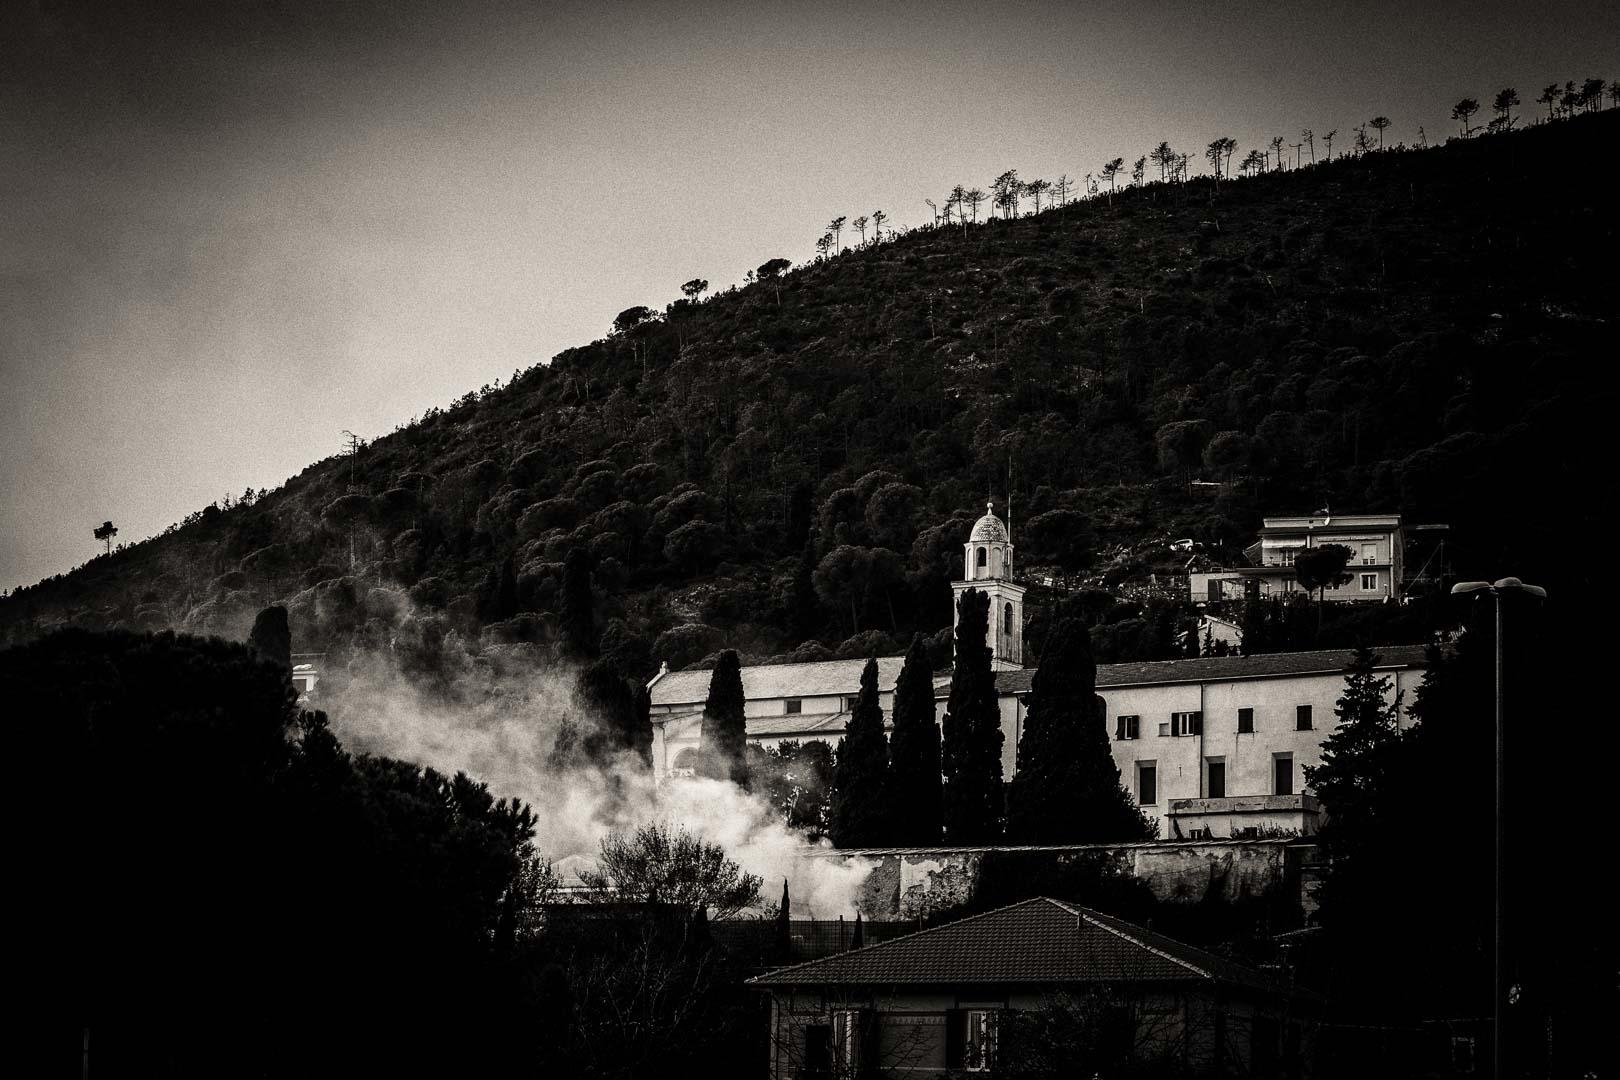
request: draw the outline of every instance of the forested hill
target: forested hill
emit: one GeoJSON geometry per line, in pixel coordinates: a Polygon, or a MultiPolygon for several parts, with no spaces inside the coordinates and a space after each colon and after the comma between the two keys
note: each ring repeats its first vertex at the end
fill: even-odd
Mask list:
{"type": "Polygon", "coordinates": [[[119,550],[0,601],[0,632],[20,641],[56,625],[174,627],[241,637],[262,605],[288,604],[298,649],[342,653],[351,646],[544,648],[557,632],[565,559],[582,550],[593,568],[596,624],[625,655],[687,662],[725,643],[763,657],[815,636],[834,648],[858,631],[904,638],[949,624],[949,587],[966,527],[992,490],[1000,511],[1012,469],[1014,528],[1025,568],[1097,569],[1105,549],[1170,535],[1240,548],[1267,512],[1390,510],[1451,526],[1452,557],[1462,573],[1515,572],[1584,588],[1591,562],[1567,557],[1570,538],[1596,535],[1598,451],[1616,348],[1616,199],[1590,151],[1620,137],[1618,111],[1425,149],[1378,152],[1256,178],[1138,186],[1016,219],[925,229],[862,247],[695,302],[684,300],[610,335],[303,472],[280,489],[229,507],[210,506],[164,536],[119,550]],[[1192,478],[1227,481],[1216,496],[1190,494],[1192,478]]]}

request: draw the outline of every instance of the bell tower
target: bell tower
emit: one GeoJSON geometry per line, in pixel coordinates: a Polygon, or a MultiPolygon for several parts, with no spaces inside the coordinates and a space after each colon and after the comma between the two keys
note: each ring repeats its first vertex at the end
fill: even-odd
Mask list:
{"type": "MultiPolygon", "coordinates": [[[[986,514],[975,523],[964,547],[964,567],[961,579],[953,582],[953,608],[960,603],[961,595],[970,588],[988,594],[990,600],[987,641],[995,671],[1022,668],[1023,599],[1026,589],[1012,580],[1014,549],[1007,526],[994,514],[993,503],[987,503],[986,514]]],[[[953,633],[958,615],[953,615],[953,633]]]]}

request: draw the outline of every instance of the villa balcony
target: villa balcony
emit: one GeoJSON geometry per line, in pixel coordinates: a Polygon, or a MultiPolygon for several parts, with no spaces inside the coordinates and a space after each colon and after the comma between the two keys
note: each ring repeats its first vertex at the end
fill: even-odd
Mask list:
{"type": "Polygon", "coordinates": [[[1169,800],[1166,817],[1168,838],[1237,838],[1283,834],[1312,835],[1317,831],[1322,819],[1321,803],[1315,796],[1307,794],[1288,795],[1258,795],[1169,800]]]}

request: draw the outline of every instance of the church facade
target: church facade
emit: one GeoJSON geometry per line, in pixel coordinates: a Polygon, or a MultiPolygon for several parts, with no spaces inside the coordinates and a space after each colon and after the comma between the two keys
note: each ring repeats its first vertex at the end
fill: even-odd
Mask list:
{"type": "MultiPolygon", "coordinates": [[[[1334,705],[1342,692],[1349,650],[1320,651],[1098,665],[1097,692],[1103,698],[1109,743],[1123,782],[1147,814],[1158,821],[1161,839],[1257,835],[1278,829],[1314,833],[1321,809],[1304,781],[1304,768],[1321,763],[1321,745],[1335,725],[1334,705]]],[[[770,748],[788,740],[840,742],[854,706],[864,659],[742,667],[747,736],[750,743],[770,748]]],[[[990,635],[1003,735],[1003,775],[1012,779],[1034,670],[1023,666],[1024,588],[1012,580],[1014,548],[1007,527],[990,511],[974,525],[964,546],[963,577],[952,584],[956,596],[973,587],[990,595],[990,635]]],[[[661,778],[689,774],[695,763],[711,671],[662,672],[651,681],[654,769],[661,778]]],[[[1405,710],[1423,676],[1424,649],[1419,645],[1379,648],[1379,673],[1391,681],[1390,697],[1400,702],[1402,727],[1411,723],[1405,710]]],[[[879,700],[888,725],[903,657],[878,657],[879,700]]],[[[942,721],[950,686],[949,673],[935,677],[936,716],[942,721]]]]}

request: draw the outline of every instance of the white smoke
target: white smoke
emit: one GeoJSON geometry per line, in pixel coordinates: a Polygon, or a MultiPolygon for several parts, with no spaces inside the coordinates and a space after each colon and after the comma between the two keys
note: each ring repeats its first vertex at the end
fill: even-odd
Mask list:
{"type": "Polygon", "coordinates": [[[486,783],[495,796],[521,799],[537,813],[536,846],[556,867],[565,882],[595,865],[603,837],[654,822],[669,822],[722,847],[745,871],[763,878],[762,898],[773,901],[787,878],[795,914],[827,918],[856,913],[858,892],[874,864],[869,859],[816,856],[817,847],[786,826],[769,802],[726,781],[688,777],[659,783],[633,754],[607,765],[558,766],[551,758],[558,732],[566,719],[587,727],[595,723],[574,692],[574,670],[557,667],[504,672],[491,665],[465,667],[448,694],[426,692],[398,671],[389,658],[381,655],[351,664],[342,677],[323,682],[322,689],[338,684],[320,706],[328,709],[334,731],[349,749],[410,761],[451,775],[458,770],[486,783]]]}

